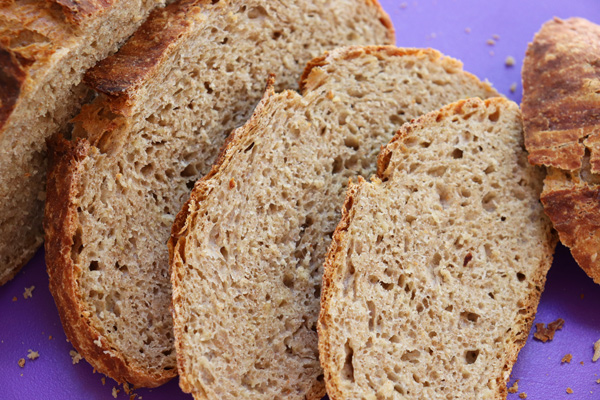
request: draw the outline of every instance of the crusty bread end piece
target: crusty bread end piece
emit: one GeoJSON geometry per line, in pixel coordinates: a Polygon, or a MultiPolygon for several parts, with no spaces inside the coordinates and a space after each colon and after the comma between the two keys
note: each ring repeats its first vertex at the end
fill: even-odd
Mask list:
{"type": "Polygon", "coordinates": [[[460,98],[475,96],[487,97],[498,95],[492,88],[462,70],[460,63],[433,50],[403,49],[392,47],[351,47],[336,50],[309,63],[303,77],[302,95],[288,91],[276,95],[270,88],[249,122],[232,133],[211,172],[196,184],[190,198],[176,219],[169,244],[172,268],[174,329],[181,388],[198,399],[242,398],[247,399],[321,399],[325,391],[318,355],[316,325],[319,309],[322,263],[339,215],[348,179],[359,174],[367,176],[375,171],[375,161],[381,147],[404,122],[460,98]]]}
{"type": "Polygon", "coordinates": [[[572,18],[565,20],[556,18],[544,24],[528,48],[523,67],[523,86],[524,90],[522,107],[525,132],[525,144],[529,153],[529,161],[535,164],[548,166],[549,171],[541,197],[546,213],[550,218],[562,241],[569,248],[578,264],[596,283],[600,282],[600,175],[600,26],[581,18],[572,18]]]}
{"type": "Polygon", "coordinates": [[[260,99],[269,73],[276,73],[279,88],[296,88],[303,69],[310,59],[339,44],[390,43],[393,33],[389,19],[376,2],[369,0],[292,0],[278,1],[244,0],[214,1],[204,0],[182,0],[155,11],[135,34],[117,53],[101,62],[86,74],[86,81],[101,94],[75,118],[72,143],[55,142],[46,214],[46,256],[51,286],[67,336],[81,355],[99,371],[121,382],[127,381],[137,386],[158,386],[177,374],[173,341],[167,241],[173,221],[197,179],[207,173],[231,130],[245,122],[260,99]]]}
{"type": "Polygon", "coordinates": [[[37,250],[43,240],[42,221],[45,193],[46,163],[46,139],[55,133],[68,131],[70,119],[77,113],[82,103],[90,100],[90,91],[81,84],[85,71],[112,52],[141,25],[151,9],[164,4],[164,0],[113,0],[109,1],[87,0],[72,1],[64,0],[45,1],[10,1],[0,4],[0,286],[12,278],[37,250]]]}
{"type": "Polygon", "coordinates": [[[528,164],[523,145],[521,118],[517,105],[505,99],[495,98],[490,100],[470,99],[454,103],[404,126],[379,155],[377,176],[369,184],[362,179],[349,186],[341,220],[335,231],[325,264],[319,331],[319,349],[330,399],[446,399],[476,400],[505,399],[507,378],[531,327],[556,243],[550,224],[538,200],[543,176],[542,170],[528,164]]]}

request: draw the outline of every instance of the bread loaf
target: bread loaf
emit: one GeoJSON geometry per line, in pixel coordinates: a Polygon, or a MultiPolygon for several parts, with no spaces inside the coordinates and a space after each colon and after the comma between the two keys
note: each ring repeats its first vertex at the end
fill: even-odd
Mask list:
{"type": "Polygon", "coordinates": [[[307,61],[339,43],[388,43],[394,40],[389,18],[374,0],[196,1],[182,0],[156,11],[116,54],[104,60],[86,74],[86,81],[101,94],[75,118],[72,142],[55,141],[53,160],[48,183],[48,199],[46,211],[46,251],[51,291],[56,301],[67,336],[79,353],[99,371],[121,382],[127,381],[137,386],[158,386],[176,375],[176,364],[173,342],[167,241],[174,218],[187,198],[195,181],[208,171],[230,131],[244,122],[262,96],[268,73],[276,73],[278,88],[294,88],[307,61]]]}
{"type": "Polygon", "coordinates": [[[271,89],[257,108],[251,120],[232,134],[210,174],[196,184],[189,200],[175,221],[170,245],[173,291],[173,308],[180,386],[198,399],[236,398],[241,399],[320,399],[325,393],[322,370],[319,364],[316,326],[318,314],[323,260],[340,212],[348,179],[357,175],[369,176],[375,169],[375,160],[380,148],[404,122],[459,98],[475,96],[487,97],[497,95],[493,89],[462,70],[460,63],[433,50],[401,49],[393,47],[352,47],[336,50],[309,63],[302,79],[301,95],[291,91],[275,94],[271,89]]]}
{"type": "Polygon", "coordinates": [[[11,279],[36,251],[43,239],[42,224],[46,171],[46,139],[55,133],[65,131],[71,119],[91,94],[81,83],[84,72],[98,61],[114,51],[143,21],[152,8],[164,4],[164,0],[101,1],[93,0],[68,1],[64,0],[44,1],[0,1],[0,286],[11,279]]]}
{"type": "Polygon", "coordinates": [[[330,399],[448,399],[475,400],[506,399],[506,384],[517,355],[527,338],[551,262],[556,240],[538,199],[543,175],[541,170],[528,164],[523,145],[521,117],[517,105],[505,99],[495,98],[490,100],[470,99],[454,103],[404,126],[379,155],[377,174],[369,184],[362,179],[349,186],[341,220],[335,231],[325,264],[319,331],[319,349],[330,399]]]}
{"type": "Polygon", "coordinates": [[[581,18],[555,19],[544,24],[528,48],[523,69],[523,101],[522,106],[525,131],[525,144],[530,155],[528,160],[537,165],[544,165],[549,168],[541,198],[545,211],[550,218],[562,241],[571,251],[576,261],[595,282],[600,284],[600,211],[600,157],[598,153],[600,140],[600,26],[581,18]]]}

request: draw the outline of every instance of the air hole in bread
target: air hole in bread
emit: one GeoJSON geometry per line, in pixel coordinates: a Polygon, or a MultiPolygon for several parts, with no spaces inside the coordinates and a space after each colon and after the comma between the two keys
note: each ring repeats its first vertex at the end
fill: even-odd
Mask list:
{"type": "Polygon", "coordinates": [[[91,271],[95,271],[100,269],[99,264],[99,262],[95,260],[94,260],[90,262],[89,266],[89,270],[91,271]]]}
{"type": "Polygon", "coordinates": [[[520,282],[521,282],[525,281],[526,277],[523,273],[519,272],[518,274],[517,272],[517,277],[520,282]]]}
{"type": "Polygon", "coordinates": [[[494,212],[496,209],[495,198],[496,200],[496,194],[494,193],[488,193],[483,197],[482,204],[484,209],[488,212],[494,212]]]}
{"type": "Polygon", "coordinates": [[[391,115],[389,118],[390,122],[395,126],[402,126],[406,121],[406,119],[400,116],[404,114],[404,112],[403,112],[396,115],[391,115]]]}
{"type": "Polygon", "coordinates": [[[342,370],[342,374],[343,378],[353,383],[354,383],[354,377],[353,354],[353,350],[350,346],[348,341],[344,345],[346,355],[343,369],[342,370]]]}
{"type": "Polygon", "coordinates": [[[493,113],[489,114],[489,117],[488,115],[489,120],[493,122],[497,122],[499,120],[500,114],[500,109],[498,109],[493,113]]]}
{"type": "Polygon", "coordinates": [[[283,284],[287,287],[291,289],[293,289],[294,285],[294,277],[288,272],[289,273],[285,273],[283,277],[283,284]]]}
{"type": "Polygon", "coordinates": [[[346,147],[351,148],[356,151],[357,150],[358,150],[360,146],[358,137],[353,136],[348,136],[344,139],[344,143],[346,147]]]}
{"type": "MultiPolygon", "coordinates": [[[[439,184],[436,187],[438,194],[440,203],[443,209],[447,209],[450,205],[451,198],[451,194],[449,190],[448,190],[446,186],[439,184]]],[[[435,175],[438,176],[442,176],[440,175],[435,175]]]]}
{"type": "Polygon", "coordinates": [[[463,157],[463,151],[460,149],[457,148],[453,150],[452,154],[451,154],[454,159],[462,159],[463,157]]]}
{"type": "Polygon", "coordinates": [[[262,6],[258,6],[252,8],[248,10],[247,14],[250,19],[264,19],[268,14],[267,10],[263,7],[262,6]]]}
{"type": "Polygon", "coordinates": [[[471,312],[465,312],[467,311],[460,313],[461,318],[467,321],[471,322],[476,323],[480,316],[479,314],[471,312]]]}
{"type": "Polygon", "coordinates": [[[475,363],[479,355],[480,351],[478,350],[470,350],[465,353],[465,360],[467,364],[471,364],[475,363]]]}
{"type": "Polygon", "coordinates": [[[417,363],[419,363],[419,358],[421,354],[420,351],[416,350],[411,350],[413,351],[407,351],[401,356],[401,360],[416,364],[417,363]]]}
{"type": "Polygon", "coordinates": [[[343,170],[343,160],[342,156],[337,156],[334,160],[333,164],[332,165],[332,174],[336,174],[343,170]]]}

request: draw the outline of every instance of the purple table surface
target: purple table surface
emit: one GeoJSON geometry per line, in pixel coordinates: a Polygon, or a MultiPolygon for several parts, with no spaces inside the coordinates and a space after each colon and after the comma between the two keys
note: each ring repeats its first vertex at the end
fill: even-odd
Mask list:
{"type": "MultiPolygon", "coordinates": [[[[463,60],[466,70],[488,80],[502,93],[518,103],[521,99],[520,68],[527,45],[543,22],[555,16],[565,18],[578,15],[600,24],[600,0],[507,0],[499,1],[469,0],[422,0],[416,1],[382,0],[382,6],[390,14],[396,27],[397,45],[405,47],[433,47],[448,55],[463,60]],[[510,55],[517,61],[513,67],[505,66],[505,59],[510,55]],[[515,93],[509,92],[513,82],[518,86],[515,93]],[[486,44],[498,34],[495,45],[486,44]]],[[[113,388],[123,389],[107,377],[105,385],[101,381],[102,375],[94,372],[84,360],[73,366],[69,352],[72,348],[63,332],[53,300],[49,292],[43,252],[41,249],[16,278],[0,289],[0,399],[111,399],[113,388]],[[26,356],[29,349],[39,352],[39,358],[33,361],[27,360],[23,369],[16,362],[26,356]],[[32,298],[25,299],[23,295],[25,289],[35,285],[32,298]]],[[[577,266],[566,249],[559,245],[535,322],[550,322],[560,317],[567,322],[551,342],[543,343],[530,339],[522,351],[512,374],[511,383],[520,378],[518,393],[525,392],[530,400],[565,399],[600,399],[600,375],[600,364],[592,363],[593,343],[600,338],[600,286],[594,284],[577,266]],[[569,352],[573,357],[572,363],[561,363],[561,359],[569,352]],[[574,394],[566,394],[569,386],[574,394]]],[[[147,400],[168,399],[191,399],[190,395],[182,394],[175,379],[158,389],[137,389],[138,398],[147,400]]],[[[122,390],[118,394],[118,399],[128,399],[122,390]]],[[[518,399],[517,394],[510,394],[508,399],[518,399]]]]}

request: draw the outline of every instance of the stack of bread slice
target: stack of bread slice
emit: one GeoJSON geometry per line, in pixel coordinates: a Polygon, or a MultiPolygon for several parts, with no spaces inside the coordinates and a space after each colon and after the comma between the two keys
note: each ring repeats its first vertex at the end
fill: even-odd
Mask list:
{"type": "Polygon", "coordinates": [[[46,253],[51,290],[56,301],[67,336],[77,350],[98,370],[121,382],[127,381],[139,386],[158,386],[176,375],[170,307],[171,303],[167,243],[173,221],[197,179],[208,172],[230,130],[244,123],[261,97],[269,73],[276,73],[278,88],[295,88],[305,64],[325,50],[344,44],[392,43],[394,35],[389,19],[376,2],[361,0],[326,0],[279,1],[235,0],[229,1],[181,0],[155,12],[116,54],[102,61],[87,73],[86,80],[100,95],[75,118],[72,141],[57,138],[52,144],[46,212],[46,253]]]}

